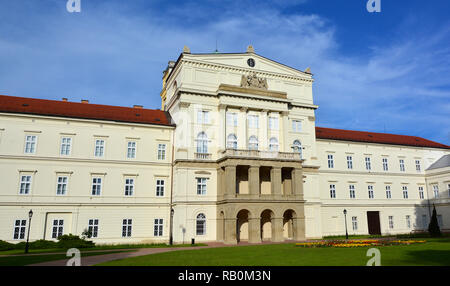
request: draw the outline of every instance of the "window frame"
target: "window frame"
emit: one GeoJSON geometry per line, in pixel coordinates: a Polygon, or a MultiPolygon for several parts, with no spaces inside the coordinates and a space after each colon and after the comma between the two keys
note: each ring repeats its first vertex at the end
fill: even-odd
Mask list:
{"type": "Polygon", "coordinates": [[[206,235],[206,226],[207,228],[206,221],[206,215],[203,213],[199,213],[196,217],[196,221],[195,219],[196,225],[196,236],[202,236],[206,235]],[[199,232],[199,230],[200,229],[203,231],[199,232]]]}
{"type": "Polygon", "coordinates": [[[131,237],[132,235],[132,220],[134,219],[129,219],[130,218],[126,219],[122,219],[122,236],[120,237],[124,238],[131,237]]]}
{"type": "Polygon", "coordinates": [[[60,156],[71,156],[72,150],[72,144],[73,138],[69,136],[61,136],[60,145],[60,156]],[[64,142],[64,141],[66,138],[68,142],[64,142]],[[65,152],[62,151],[64,150],[65,152]]]}
{"type": "Polygon", "coordinates": [[[336,197],[336,185],[334,184],[330,184],[329,187],[330,198],[333,199],[337,198],[336,197]]]}
{"type": "Polygon", "coordinates": [[[196,191],[197,195],[201,196],[205,196],[207,193],[207,184],[208,178],[204,177],[197,177],[196,180],[196,191]]]}
{"type": "Polygon", "coordinates": [[[16,219],[14,220],[13,229],[13,240],[24,240],[25,238],[26,233],[27,221],[26,219],[16,219]],[[17,238],[16,236],[17,233],[17,238]]]}
{"type": "Polygon", "coordinates": [[[101,196],[103,189],[103,181],[104,177],[102,176],[91,176],[91,189],[90,187],[91,192],[91,196],[101,196]],[[97,186],[97,188],[95,188],[95,194],[94,191],[94,185],[97,186]],[[100,179],[100,183],[98,183],[98,179],[100,179]],[[96,182],[93,181],[96,180],[96,182]],[[99,189],[98,187],[99,186],[99,189]]]}
{"type": "Polygon", "coordinates": [[[135,192],[135,184],[136,178],[132,177],[126,177],[124,180],[124,196],[126,197],[130,197],[134,196],[135,192]]]}
{"type": "Polygon", "coordinates": [[[166,154],[167,144],[163,143],[158,143],[158,150],[157,159],[160,160],[166,160],[166,154]]]}
{"type": "Polygon", "coordinates": [[[52,233],[51,238],[53,239],[57,239],[61,236],[64,235],[64,219],[53,219],[52,228],[52,233]],[[54,223],[57,222],[57,224],[54,223]]]}
{"type": "Polygon", "coordinates": [[[126,158],[129,159],[136,159],[137,155],[137,141],[133,140],[129,140],[128,142],[127,140],[127,149],[126,158]],[[135,146],[130,146],[130,144],[134,145],[135,146]]]}
{"type": "Polygon", "coordinates": [[[35,175],[27,173],[22,173],[20,174],[19,175],[19,195],[30,195],[32,190],[33,176],[35,175]],[[25,188],[26,192],[22,192],[22,185],[24,184],[28,185],[28,189],[25,188]],[[29,181],[23,181],[24,176],[25,177],[29,177],[30,178],[29,181]]]}
{"type": "Polygon", "coordinates": [[[25,134],[24,155],[25,154],[31,155],[36,154],[38,138],[38,135],[34,134],[25,134]],[[28,137],[35,138],[35,140],[31,142],[28,142],[28,137]],[[28,144],[31,144],[32,147],[28,148],[28,144]],[[30,150],[28,153],[27,150],[30,150]]]}
{"type": "Polygon", "coordinates": [[[94,157],[97,158],[103,158],[105,157],[106,143],[106,139],[96,138],[94,144],[94,157]],[[98,155],[97,150],[97,148],[99,148],[99,153],[101,149],[101,153],[102,154],[98,155]],[[97,143],[101,141],[103,144],[99,146],[98,145],[97,143]]]}
{"type": "Polygon", "coordinates": [[[68,191],[69,181],[69,176],[65,175],[58,175],[56,179],[56,195],[58,196],[62,196],[66,195],[68,191]],[[59,193],[60,190],[60,185],[65,186],[65,190],[64,188],[61,189],[62,191],[63,192],[59,193]],[[60,178],[63,179],[65,179],[65,182],[60,182],[60,178]]]}
{"type": "Polygon", "coordinates": [[[96,238],[98,237],[99,227],[99,219],[89,219],[88,222],[88,231],[90,231],[92,235],[91,238],[96,238]]]}
{"type": "Polygon", "coordinates": [[[160,218],[156,218],[155,220],[154,218],[154,237],[161,237],[163,236],[164,226],[164,219],[160,218]]]}
{"type": "Polygon", "coordinates": [[[155,192],[156,197],[164,197],[165,195],[165,179],[159,178],[157,178],[156,181],[155,189],[156,193],[155,192]]]}

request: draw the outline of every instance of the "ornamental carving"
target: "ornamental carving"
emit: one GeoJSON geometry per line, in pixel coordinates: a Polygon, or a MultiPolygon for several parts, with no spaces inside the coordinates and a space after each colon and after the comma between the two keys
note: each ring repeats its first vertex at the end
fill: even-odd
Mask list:
{"type": "Polygon", "coordinates": [[[242,75],[241,81],[241,85],[239,86],[246,88],[255,88],[267,90],[268,88],[267,79],[257,77],[256,73],[254,71],[252,74],[245,76],[247,75],[242,75]]]}

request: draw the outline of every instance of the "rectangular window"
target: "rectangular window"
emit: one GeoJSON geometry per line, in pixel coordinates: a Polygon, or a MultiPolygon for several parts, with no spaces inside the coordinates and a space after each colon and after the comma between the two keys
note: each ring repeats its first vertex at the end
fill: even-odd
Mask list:
{"type": "Polygon", "coordinates": [[[154,236],[163,236],[163,219],[155,219],[154,222],[154,236]]]}
{"type": "Polygon", "coordinates": [[[259,117],[256,115],[248,115],[248,127],[251,128],[259,128],[259,117]]]}
{"type": "Polygon", "coordinates": [[[400,170],[402,172],[406,171],[405,170],[405,166],[404,161],[405,160],[401,159],[399,160],[400,170]]]}
{"type": "Polygon", "coordinates": [[[97,219],[89,219],[88,226],[88,230],[91,234],[93,239],[94,238],[98,237],[98,230],[99,220],[97,219]]]}
{"type": "Polygon", "coordinates": [[[30,175],[22,175],[20,179],[20,188],[19,193],[21,194],[25,194],[25,195],[29,194],[31,190],[32,176],[30,175]]]}
{"type": "Polygon", "coordinates": [[[421,170],[421,167],[420,160],[415,160],[416,170],[418,172],[422,171],[421,170]]]}
{"type": "Polygon", "coordinates": [[[368,187],[368,195],[369,199],[373,199],[374,198],[374,194],[373,187],[374,186],[370,185],[368,187]]]}
{"type": "Polygon", "coordinates": [[[206,194],[207,188],[206,190],[207,185],[206,184],[207,178],[197,178],[197,195],[206,195],[206,194]]]}
{"type": "Polygon", "coordinates": [[[292,128],[293,132],[301,132],[302,128],[302,122],[299,120],[293,120],[292,123],[292,128]]]}
{"type": "Polygon", "coordinates": [[[404,199],[408,199],[408,191],[407,186],[402,186],[403,196],[404,199]]]}
{"type": "Polygon", "coordinates": [[[53,220],[52,233],[52,238],[55,239],[56,239],[63,235],[64,231],[64,220],[60,219],[55,219],[57,220],[53,220]]]}
{"type": "Polygon", "coordinates": [[[349,185],[350,198],[355,198],[355,186],[353,185],[349,185]]]}
{"type": "Polygon", "coordinates": [[[437,215],[437,219],[439,227],[442,229],[443,227],[443,219],[442,215],[437,215]]]}
{"type": "Polygon", "coordinates": [[[384,158],[382,159],[383,171],[388,171],[388,159],[386,158],[384,158]]]}
{"type": "Polygon", "coordinates": [[[411,229],[411,220],[410,215],[406,215],[406,225],[407,229],[411,229]]]}
{"type": "Polygon", "coordinates": [[[61,140],[60,155],[62,155],[67,156],[71,154],[71,152],[72,138],[68,137],[62,137],[61,140]]]}
{"type": "Polygon", "coordinates": [[[99,196],[101,194],[102,184],[102,178],[98,177],[94,177],[93,179],[92,177],[92,186],[91,190],[92,190],[91,194],[95,196],[99,196]]]}
{"type": "Polygon", "coordinates": [[[57,195],[66,195],[67,191],[68,181],[68,177],[66,176],[58,176],[57,179],[57,195]]]}
{"type": "Polygon", "coordinates": [[[423,229],[427,229],[428,227],[428,222],[427,215],[425,214],[423,215],[422,216],[422,227],[423,229]]]}
{"type": "Polygon", "coordinates": [[[25,140],[25,150],[24,150],[26,154],[34,154],[36,150],[37,136],[35,135],[26,135],[25,140]]]}
{"type": "Polygon", "coordinates": [[[133,196],[134,192],[134,188],[135,180],[132,178],[126,178],[125,181],[125,196],[133,196]]]}
{"type": "Polygon", "coordinates": [[[95,157],[102,157],[104,156],[105,142],[105,141],[101,139],[97,139],[95,142],[95,149],[94,153],[95,157]]]}
{"type": "Polygon", "coordinates": [[[207,111],[199,110],[197,114],[197,123],[200,124],[208,124],[209,122],[209,111],[207,111]]]}
{"type": "Polygon", "coordinates": [[[165,160],[166,158],[166,144],[158,144],[158,160],[165,160]]]}
{"type": "Polygon", "coordinates": [[[269,117],[269,129],[272,130],[278,130],[279,128],[279,122],[278,118],[274,117],[269,117]]]}
{"type": "Polygon", "coordinates": [[[123,219],[122,232],[122,237],[131,237],[132,231],[132,219],[123,219]]]}
{"type": "Polygon", "coordinates": [[[226,118],[227,122],[227,126],[236,127],[238,124],[238,114],[236,113],[227,112],[226,118]]]}
{"type": "Polygon", "coordinates": [[[162,197],[163,195],[164,197],[165,185],[165,180],[159,179],[156,182],[156,196],[162,197]]]}
{"type": "Polygon", "coordinates": [[[358,217],[354,216],[352,218],[352,227],[353,231],[357,231],[358,229],[358,225],[357,218],[358,217]]]}
{"type": "Polygon", "coordinates": [[[434,197],[435,199],[439,198],[439,189],[437,184],[432,186],[433,188],[434,197]]]}
{"type": "Polygon", "coordinates": [[[25,238],[26,224],[26,220],[15,220],[14,227],[13,239],[16,240],[21,240],[25,238]]]}
{"type": "Polygon", "coordinates": [[[335,186],[336,185],[332,184],[330,186],[330,198],[336,198],[336,191],[335,186]]]}
{"type": "Polygon", "coordinates": [[[135,141],[129,141],[127,144],[127,158],[130,159],[135,159],[136,157],[136,145],[137,145],[135,141]]]}
{"type": "Polygon", "coordinates": [[[334,168],[334,162],[333,155],[329,154],[328,155],[328,168],[334,168]]]}
{"type": "Polygon", "coordinates": [[[370,170],[369,171],[371,170],[371,162],[370,157],[365,157],[365,162],[366,170],[370,170]]]}
{"type": "Polygon", "coordinates": [[[353,167],[352,156],[347,156],[347,168],[349,169],[353,169],[353,167]]]}
{"type": "Polygon", "coordinates": [[[419,199],[424,199],[424,190],[422,186],[419,186],[418,190],[419,188],[419,199]]]}
{"type": "Polygon", "coordinates": [[[388,219],[389,224],[389,228],[392,229],[394,228],[394,221],[393,216],[389,216],[388,219]]]}
{"type": "Polygon", "coordinates": [[[386,188],[386,197],[387,199],[391,199],[391,187],[390,186],[386,186],[385,190],[386,188]]]}

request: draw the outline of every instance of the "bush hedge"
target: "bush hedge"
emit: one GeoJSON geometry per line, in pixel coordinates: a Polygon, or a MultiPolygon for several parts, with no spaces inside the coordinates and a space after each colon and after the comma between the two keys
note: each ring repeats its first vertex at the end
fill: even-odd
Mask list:
{"type": "MultiPolygon", "coordinates": [[[[70,234],[68,235],[64,235],[59,237],[57,242],[53,241],[43,240],[44,239],[29,242],[29,249],[58,249],[81,248],[87,248],[94,247],[95,243],[91,241],[88,241],[79,237],[75,235],[70,234]]],[[[22,242],[15,244],[0,240],[0,251],[12,250],[17,249],[25,249],[26,242],[22,242]]]]}

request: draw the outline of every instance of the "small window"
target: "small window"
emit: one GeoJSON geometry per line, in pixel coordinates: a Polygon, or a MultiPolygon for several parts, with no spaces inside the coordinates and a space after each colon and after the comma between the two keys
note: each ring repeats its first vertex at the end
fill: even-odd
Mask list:
{"type": "Polygon", "coordinates": [[[95,157],[102,157],[104,156],[105,142],[105,141],[101,139],[97,139],[96,141],[95,139],[95,154],[94,152],[95,157]]]}
{"type": "Polygon", "coordinates": [[[374,197],[374,192],[373,187],[374,186],[370,185],[368,187],[368,195],[369,199],[373,199],[374,197]]]}
{"type": "Polygon", "coordinates": [[[197,139],[197,153],[201,153],[204,154],[208,153],[208,142],[207,135],[203,132],[202,132],[198,134],[197,139]]]}
{"type": "Polygon", "coordinates": [[[274,117],[269,117],[269,129],[272,130],[278,130],[279,128],[279,122],[278,118],[274,117]]]}
{"type": "Polygon", "coordinates": [[[207,111],[199,110],[197,114],[197,123],[200,124],[208,124],[209,122],[209,111],[207,111]]]}
{"type": "Polygon", "coordinates": [[[433,188],[434,198],[437,199],[439,198],[439,188],[437,184],[435,185],[433,185],[432,188],[433,188]]]}
{"type": "Polygon", "coordinates": [[[301,132],[302,128],[302,124],[301,120],[293,120],[292,123],[292,131],[295,132],[301,132]]]}
{"type": "Polygon", "coordinates": [[[14,227],[13,239],[16,240],[21,240],[25,238],[26,224],[26,220],[15,220],[14,227]]]}
{"type": "Polygon", "coordinates": [[[258,139],[257,137],[252,135],[251,137],[250,135],[249,142],[249,150],[258,150],[259,145],[258,143],[258,139]]]}
{"type": "Polygon", "coordinates": [[[269,150],[272,151],[278,151],[279,145],[278,146],[278,141],[275,137],[271,137],[273,138],[270,138],[269,143],[269,150]]]}
{"type": "Polygon", "coordinates": [[[233,113],[227,112],[226,118],[227,122],[227,126],[229,126],[236,127],[238,124],[238,117],[237,113],[233,113]]]}
{"type": "Polygon", "coordinates": [[[158,144],[158,160],[165,160],[166,158],[166,144],[158,144]]]}
{"type": "Polygon", "coordinates": [[[53,239],[57,239],[64,234],[64,220],[62,219],[55,219],[57,220],[53,220],[52,233],[52,237],[53,239]]]}
{"type": "Polygon", "coordinates": [[[235,134],[229,134],[227,138],[227,148],[232,149],[237,149],[237,138],[235,134]]]}
{"type": "Polygon", "coordinates": [[[165,180],[159,179],[156,182],[156,196],[160,197],[164,196],[165,186],[165,180]]]}
{"type": "Polygon", "coordinates": [[[256,115],[248,115],[248,126],[249,128],[253,128],[255,129],[259,128],[259,117],[256,115]]]}
{"type": "Polygon", "coordinates": [[[424,199],[424,190],[422,186],[419,186],[418,190],[419,188],[419,199],[424,199]]]}
{"type": "Polygon", "coordinates": [[[92,236],[90,237],[94,238],[97,238],[98,236],[98,230],[99,220],[97,219],[89,219],[88,226],[88,230],[91,234],[92,236]]]}
{"type": "Polygon", "coordinates": [[[126,178],[125,181],[125,196],[133,196],[135,187],[135,180],[132,178],[126,178]]]}
{"type": "Polygon", "coordinates": [[[421,165],[420,160],[415,160],[416,171],[419,172],[421,171],[421,165]]]}
{"type": "Polygon", "coordinates": [[[410,215],[406,215],[405,219],[406,217],[406,225],[407,229],[411,229],[411,219],[410,215]]]}
{"type": "Polygon", "coordinates": [[[423,229],[427,229],[428,227],[428,219],[426,214],[422,215],[422,227],[423,229]]]}
{"type": "Polygon", "coordinates": [[[349,169],[353,169],[353,163],[352,156],[347,156],[347,168],[349,169]]]}
{"type": "Polygon", "coordinates": [[[154,236],[157,237],[163,236],[163,219],[155,219],[154,222],[154,236]]]}
{"type": "Polygon", "coordinates": [[[334,184],[331,184],[330,187],[330,198],[336,198],[336,189],[334,184]]]}
{"type": "Polygon", "coordinates": [[[408,199],[408,191],[407,186],[402,186],[403,196],[404,199],[408,199]]]}
{"type": "Polygon", "coordinates": [[[365,157],[365,162],[366,170],[370,171],[371,169],[371,161],[370,157],[365,157]]]}
{"type": "Polygon", "coordinates": [[[127,158],[130,159],[135,159],[136,157],[136,145],[137,145],[135,141],[129,141],[127,144],[127,158]]]}
{"type": "Polygon", "coordinates": [[[390,186],[386,186],[385,190],[386,188],[386,197],[387,199],[391,199],[392,198],[391,193],[391,188],[390,186]]]}
{"type": "Polygon", "coordinates": [[[197,195],[206,195],[207,189],[207,178],[197,178],[197,195]]]}
{"type": "Polygon", "coordinates": [[[102,178],[100,177],[93,177],[92,180],[91,194],[94,196],[99,196],[101,195],[102,185],[102,178]]]}
{"type": "Polygon", "coordinates": [[[388,219],[389,227],[390,229],[394,229],[394,218],[393,216],[389,216],[388,219]]]}
{"type": "Polygon", "coordinates": [[[72,138],[68,137],[62,137],[61,140],[60,155],[67,156],[71,154],[71,152],[72,138]]]}
{"type": "Polygon", "coordinates": [[[20,178],[20,186],[19,193],[22,194],[27,195],[29,194],[31,190],[32,176],[30,175],[22,175],[20,178]]]}
{"type": "Polygon", "coordinates": [[[358,229],[358,223],[357,218],[358,217],[354,216],[352,218],[352,227],[353,231],[357,231],[358,229]]]}
{"type": "Polygon", "coordinates": [[[202,213],[198,215],[197,214],[196,223],[196,235],[205,235],[206,233],[206,216],[202,213]]]}
{"type": "Polygon", "coordinates": [[[400,170],[402,172],[406,171],[405,170],[405,166],[404,161],[405,160],[401,159],[399,160],[400,170]]]}
{"type": "Polygon", "coordinates": [[[349,185],[350,198],[354,199],[355,197],[355,186],[353,185],[349,185]]]}
{"type": "Polygon", "coordinates": [[[383,171],[388,171],[388,159],[386,158],[384,158],[382,159],[383,171]]]}
{"type": "Polygon", "coordinates": [[[132,233],[132,219],[123,219],[122,230],[122,237],[131,237],[132,233]]]}
{"type": "Polygon", "coordinates": [[[67,191],[68,181],[68,177],[66,176],[58,176],[57,179],[57,195],[66,195],[67,191]]]}
{"type": "Polygon", "coordinates": [[[37,136],[35,135],[26,135],[25,138],[25,148],[24,152],[27,154],[34,154],[36,150],[37,138],[37,136]]]}
{"type": "Polygon", "coordinates": [[[292,148],[294,153],[298,153],[300,154],[300,158],[303,158],[302,153],[302,145],[300,141],[299,140],[295,140],[293,143],[293,147],[292,148]]]}
{"type": "Polygon", "coordinates": [[[334,168],[334,160],[333,155],[329,154],[328,153],[327,159],[328,157],[328,168],[334,168]]]}

